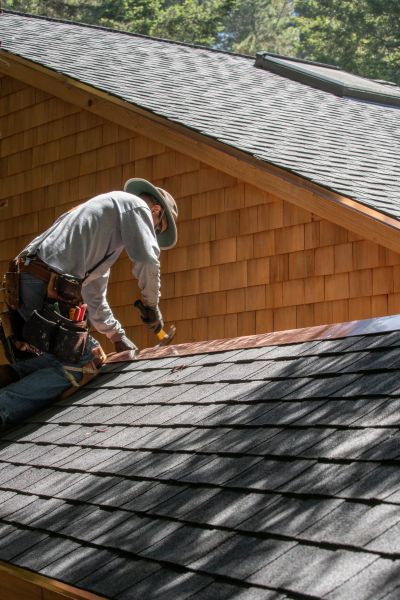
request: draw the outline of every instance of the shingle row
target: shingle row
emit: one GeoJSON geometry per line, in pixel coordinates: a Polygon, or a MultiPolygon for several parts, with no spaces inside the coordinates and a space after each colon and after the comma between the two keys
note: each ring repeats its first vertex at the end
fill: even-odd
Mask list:
{"type": "Polygon", "coordinates": [[[398,464],[400,454],[398,408],[400,400],[396,354],[400,336],[396,331],[383,334],[152,360],[110,365],[88,388],[2,434],[0,449],[0,558],[110,598],[165,597],[178,598],[305,598],[370,599],[395,597],[399,587],[400,478],[398,464]]]}

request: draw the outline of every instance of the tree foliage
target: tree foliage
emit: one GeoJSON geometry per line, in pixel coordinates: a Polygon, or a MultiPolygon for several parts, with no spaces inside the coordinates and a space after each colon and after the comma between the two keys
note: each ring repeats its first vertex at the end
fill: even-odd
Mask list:
{"type": "Polygon", "coordinates": [[[224,20],[233,6],[234,0],[184,0],[180,2],[166,2],[159,12],[155,22],[150,29],[150,34],[157,36],[177,40],[184,42],[195,43],[210,46],[214,46],[224,28],[224,20]]]}
{"type": "Polygon", "coordinates": [[[83,0],[3,0],[3,7],[20,12],[97,25],[127,31],[186,42],[211,46],[216,44],[219,36],[224,27],[224,20],[237,0],[83,0]]]}
{"type": "Polygon", "coordinates": [[[297,41],[297,32],[293,26],[292,16],[293,8],[293,0],[239,0],[225,22],[225,30],[220,45],[226,49],[249,54],[254,54],[258,51],[263,50],[279,54],[292,54],[297,41]]]}
{"type": "Polygon", "coordinates": [[[296,16],[295,21],[299,31],[299,44],[296,52],[300,57],[337,65],[347,70],[367,77],[390,80],[400,84],[400,0],[326,0],[322,2],[315,0],[296,0],[295,5],[296,16]]]}
{"type": "Polygon", "coordinates": [[[2,8],[4,8],[20,12],[31,14],[37,14],[49,17],[53,17],[61,19],[71,19],[75,17],[77,9],[76,3],[72,0],[69,4],[62,1],[56,0],[2,0],[2,8]]]}
{"type": "MultiPolygon", "coordinates": [[[[100,25],[106,27],[143,34],[149,34],[152,26],[161,8],[161,0],[93,0],[85,3],[84,12],[81,13],[80,20],[87,23],[100,25]]],[[[83,3],[77,3],[82,6],[83,3]]]]}
{"type": "Polygon", "coordinates": [[[148,35],[153,24],[156,20],[162,4],[162,0],[65,0],[3,0],[3,7],[13,10],[32,14],[102,26],[148,35]]]}

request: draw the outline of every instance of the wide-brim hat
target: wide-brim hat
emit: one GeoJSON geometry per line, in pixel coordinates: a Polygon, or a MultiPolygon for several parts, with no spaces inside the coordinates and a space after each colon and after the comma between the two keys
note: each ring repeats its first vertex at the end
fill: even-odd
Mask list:
{"type": "Polygon", "coordinates": [[[141,194],[149,194],[155,198],[156,202],[160,204],[165,211],[165,215],[168,225],[167,229],[163,232],[157,234],[157,239],[160,249],[168,249],[173,247],[177,242],[178,237],[177,232],[176,221],[178,217],[178,209],[174,198],[166,191],[161,188],[155,186],[145,179],[137,178],[133,178],[126,181],[124,188],[125,192],[138,196],[141,194]]]}

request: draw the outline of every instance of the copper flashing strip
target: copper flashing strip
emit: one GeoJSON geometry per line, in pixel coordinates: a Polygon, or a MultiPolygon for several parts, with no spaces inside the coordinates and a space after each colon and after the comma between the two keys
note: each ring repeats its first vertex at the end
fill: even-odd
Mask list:
{"type": "Polygon", "coordinates": [[[23,600],[28,598],[33,599],[39,598],[43,600],[48,598],[52,600],[63,600],[67,599],[78,600],[105,600],[104,597],[72,586],[25,569],[0,561],[0,598],[6,598],[10,597],[23,600]],[[3,595],[9,592],[9,596],[3,595]]]}
{"type": "Polygon", "coordinates": [[[260,160],[253,156],[201,133],[192,130],[188,127],[174,122],[75,79],[11,53],[0,48],[0,72],[43,90],[63,100],[133,131],[142,133],[146,131],[146,136],[157,141],[162,139],[166,145],[174,149],[250,184],[274,194],[280,198],[341,226],[345,223],[347,229],[395,252],[400,252],[400,221],[331,190],[318,185],[289,171],[260,160]],[[1,56],[8,60],[10,69],[5,68],[1,62],[1,56]]]}
{"type": "Polygon", "coordinates": [[[388,332],[400,330],[400,315],[393,315],[330,325],[324,325],[306,328],[289,330],[277,332],[226,339],[188,343],[158,348],[150,348],[142,350],[135,359],[140,360],[211,353],[261,347],[300,343],[308,341],[326,340],[388,332]]]}

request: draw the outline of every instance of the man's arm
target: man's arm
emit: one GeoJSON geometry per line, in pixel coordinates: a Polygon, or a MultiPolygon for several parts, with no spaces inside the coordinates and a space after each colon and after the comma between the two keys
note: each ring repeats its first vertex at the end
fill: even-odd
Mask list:
{"type": "Polygon", "coordinates": [[[121,225],[122,240],[127,253],[133,264],[132,273],[137,280],[145,303],[150,306],[157,307],[160,297],[160,251],[154,229],[151,213],[147,206],[143,201],[143,205],[136,208],[125,215],[121,225]]]}
{"type": "MultiPolygon", "coordinates": [[[[151,213],[144,201],[143,204],[123,214],[121,221],[121,235],[123,244],[129,257],[133,261],[132,273],[137,280],[145,303],[154,308],[162,321],[161,314],[158,309],[158,304],[160,296],[160,267],[159,256],[160,252],[154,230],[151,213]]],[[[109,269],[104,275],[94,278],[83,284],[82,291],[83,300],[87,303],[89,316],[91,322],[97,331],[105,335],[115,344],[126,338],[124,330],[119,322],[114,316],[107,300],[107,289],[110,272],[109,269]]]]}
{"type": "Polygon", "coordinates": [[[84,282],[82,288],[82,297],[84,301],[88,306],[88,313],[90,321],[97,331],[105,335],[113,342],[121,340],[125,332],[118,320],[115,318],[109,305],[106,298],[110,269],[105,274],[92,280],[87,283],[84,282]]]}
{"type": "Polygon", "coordinates": [[[138,284],[145,304],[148,306],[154,307],[158,305],[161,293],[160,269],[159,264],[149,263],[138,263],[140,262],[134,264],[132,271],[134,277],[138,280],[138,284]]]}

